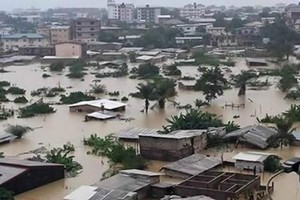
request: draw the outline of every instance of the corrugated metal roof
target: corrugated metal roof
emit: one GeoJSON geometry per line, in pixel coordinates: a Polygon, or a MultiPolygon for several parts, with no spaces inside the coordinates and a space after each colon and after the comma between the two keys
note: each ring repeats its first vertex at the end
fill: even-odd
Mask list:
{"type": "Polygon", "coordinates": [[[232,158],[235,160],[247,161],[252,162],[262,162],[267,159],[270,155],[273,155],[268,153],[254,152],[241,152],[239,153],[232,158]]]}
{"type": "Polygon", "coordinates": [[[225,138],[236,138],[240,140],[241,141],[246,142],[263,149],[267,148],[269,144],[267,142],[268,138],[269,138],[277,133],[273,130],[269,128],[267,128],[263,126],[257,125],[258,126],[253,125],[255,126],[249,126],[232,132],[225,135],[225,138]]]}
{"type": "Polygon", "coordinates": [[[139,138],[139,134],[154,134],[158,132],[158,129],[141,128],[135,127],[133,127],[128,129],[122,130],[112,135],[115,137],[121,139],[134,139],[138,140],[139,138]]]}
{"type": "Polygon", "coordinates": [[[69,107],[74,107],[87,105],[95,107],[97,107],[101,108],[103,105],[104,107],[104,108],[108,110],[117,109],[126,106],[127,104],[120,102],[110,100],[106,99],[99,99],[101,100],[84,101],[70,105],[69,107]]]}
{"type": "Polygon", "coordinates": [[[173,163],[165,165],[162,169],[168,170],[172,170],[178,172],[190,175],[196,175],[205,171],[213,168],[221,164],[221,159],[214,157],[206,157],[205,155],[199,154],[196,154],[189,156],[173,163]]]}
{"type": "Polygon", "coordinates": [[[197,136],[199,136],[207,132],[207,130],[200,130],[196,129],[198,130],[177,130],[167,134],[162,134],[155,132],[157,133],[145,134],[139,134],[139,137],[148,137],[161,138],[178,139],[191,138],[197,136]]]}

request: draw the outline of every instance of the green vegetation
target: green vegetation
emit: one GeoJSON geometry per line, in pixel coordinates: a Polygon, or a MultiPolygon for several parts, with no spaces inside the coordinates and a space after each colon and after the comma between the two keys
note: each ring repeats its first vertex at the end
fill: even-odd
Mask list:
{"type": "Polygon", "coordinates": [[[167,119],[168,124],[167,126],[163,126],[163,131],[161,132],[166,134],[176,130],[183,130],[202,129],[207,129],[211,127],[223,127],[227,128],[228,132],[239,129],[239,126],[232,122],[225,124],[216,115],[206,112],[199,111],[194,109],[188,109],[185,114],[182,113],[178,116],[172,116],[171,119],[167,119]]]}
{"type": "Polygon", "coordinates": [[[32,128],[26,126],[16,125],[9,125],[9,126],[6,130],[6,132],[16,136],[18,138],[16,139],[21,139],[25,134],[33,130],[32,128]]]}
{"type": "Polygon", "coordinates": [[[0,200],[14,200],[13,193],[9,191],[4,188],[0,187],[0,200]]]}
{"type": "Polygon", "coordinates": [[[9,87],[11,85],[10,82],[6,81],[0,81],[0,87],[9,87]]]}
{"type": "Polygon", "coordinates": [[[54,63],[49,66],[50,71],[60,72],[63,71],[64,67],[65,69],[64,63],[60,62],[56,63],[54,63]]]}
{"type": "Polygon", "coordinates": [[[279,82],[278,87],[282,92],[285,92],[292,88],[292,87],[297,86],[298,82],[296,78],[295,79],[295,74],[299,73],[298,72],[297,66],[293,65],[286,65],[280,70],[280,74],[281,78],[279,82]]]}
{"type": "Polygon", "coordinates": [[[238,95],[238,96],[242,96],[246,94],[246,86],[249,82],[252,79],[257,77],[258,76],[254,73],[250,71],[242,71],[241,73],[237,75],[232,77],[232,79],[234,82],[235,86],[240,88],[238,95]]]}
{"type": "Polygon", "coordinates": [[[82,60],[77,60],[72,63],[71,64],[69,68],[69,74],[66,75],[70,78],[80,79],[83,78],[86,74],[87,73],[83,72],[85,69],[86,63],[82,60]]]}
{"type": "Polygon", "coordinates": [[[16,95],[22,95],[26,93],[26,90],[23,89],[18,87],[10,87],[9,89],[8,87],[7,93],[13,94],[16,95]]]}
{"type": "Polygon", "coordinates": [[[125,63],[123,63],[120,67],[114,68],[112,69],[117,69],[117,71],[112,72],[100,73],[96,73],[95,76],[96,78],[100,78],[113,77],[115,78],[127,76],[128,74],[128,65],[125,63]]]}
{"type": "Polygon", "coordinates": [[[202,53],[195,53],[194,55],[193,53],[192,59],[193,57],[196,61],[196,64],[199,65],[207,65],[217,67],[220,65],[220,61],[218,59],[211,56],[206,55],[202,53]]]}
{"type": "Polygon", "coordinates": [[[221,71],[220,68],[216,67],[209,69],[205,72],[203,74],[201,78],[197,80],[197,82],[195,86],[195,90],[198,91],[202,91],[205,96],[205,99],[209,102],[219,96],[223,95],[223,91],[227,86],[228,85],[227,81],[221,71]]]}
{"type": "Polygon", "coordinates": [[[7,102],[10,100],[6,97],[5,93],[1,93],[0,91],[0,102],[7,102]]]}
{"type": "Polygon", "coordinates": [[[17,97],[14,101],[14,103],[28,103],[28,99],[27,101],[26,97],[22,96],[21,97],[17,97]]]}
{"type": "Polygon", "coordinates": [[[196,99],[195,104],[195,106],[199,109],[202,107],[206,107],[211,105],[206,101],[204,101],[200,99],[196,99]]]}
{"type": "Polygon", "coordinates": [[[129,59],[131,63],[135,63],[137,60],[136,61],[137,55],[135,52],[129,52],[129,59]]]}
{"type": "Polygon", "coordinates": [[[90,92],[94,94],[101,94],[105,93],[106,90],[106,86],[105,85],[97,84],[96,82],[92,85],[90,85],[91,89],[90,92]]]}
{"type": "Polygon", "coordinates": [[[281,158],[277,156],[273,155],[269,156],[264,162],[264,171],[266,171],[272,173],[278,172],[278,171],[282,169],[281,163],[280,162],[281,158]]]}
{"type": "Polygon", "coordinates": [[[79,174],[79,170],[83,169],[82,168],[82,165],[74,160],[75,157],[72,155],[70,155],[75,149],[73,145],[72,144],[68,144],[61,148],[55,148],[47,152],[45,158],[46,156],[46,162],[53,163],[61,164],[64,165],[65,171],[72,177],[74,177],[79,174]]]}
{"type": "Polygon", "coordinates": [[[84,140],[84,145],[91,147],[92,147],[92,151],[87,153],[89,153],[94,154],[100,156],[104,156],[108,157],[110,161],[114,165],[121,164],[124,170],[125,169],[145,169],[146,167],[147,162],[139,155],[137,155],[135,149],[131,148],[125,149],[123,145],[115,141],[112,137],[108,136],[104,138],[100,138],[96,134],[92,135],[88,138],[84,140]]]}
{"type": "Polygon", "coordinates": [[[40,88],[31,92],[31,96],[35,96],[48,97],[53,97],[59,95],[59,93],[61,93],[67,91],[63,88],[59,86],[60,87],[49,88],[43,87],[45,88],[40,88]]]}
{"type": "Polygon", "coordinates": [[[137,68],[133,68],[131,72],[131,73],[136,74],[137,74],[138,77],[145,79],[149,79],[155,77],[157,77],[159,74],[159,68],[156,66],[149,63],[144,63],[146,64],[142,64],[137,68]]]}
{"type": "Polygon", "coordinates": [[[111,96],[119,96],[120,94],[120,92],[119,91],[115,91],[113,92],[109,92],[108,95],[111,96]]]}
{"type": "Polygon", "coordinates": [[[231,67],[234,67],[236,63],[236,62],[230,59],[226,60],[228,61],[221,61],[220,64],[223,65],[231,67]]]}
{"type": "Polygon", "coordinates": [[[298,88],[296,91],[289,91],[286,95],[285,97],[286,99],[299,100],[300,96],[300,92],[298,88]]]}
{"type": "Polygon", "coordinates": [[[182,73],[181,70],[180,71],[177,67],[177,65],[173,64],[174,65],[169,65],[163,68],[165,68],[164,74],[167,76],[181,76],[182,73]]]}
{"type": "Polygon", "coordinates": [[[122,103],[123,102],[127,102],[129,100],[128,97],[125,96],[121,98],[122,103]]]}
{"type": "Polygon", "coordinates": [[[20,116],[18,117],[23,118],[33,117],[40,114],[46,114],[53,113],[55,112],[54,108],[50,106],[50,105],[43,102],[39,102],[32,104],[28,106],[19,109],[20,116]]]}
{"type": "Polygon", "coordinates": [[[44,73],[43,75],[42,73],[42,78],[46,78],[51,77],[51,75],[44,73]]]}
{"type": "Polygon", "coordinates": [[[77,103],[81,101],[84,101],[95,100],[95,97],[87,95],[81,92],[73,92],[69,94],[69,96],[62,95],[61,99],[60,100],[61,103],[66,104],[72,104],[77,103]]]}

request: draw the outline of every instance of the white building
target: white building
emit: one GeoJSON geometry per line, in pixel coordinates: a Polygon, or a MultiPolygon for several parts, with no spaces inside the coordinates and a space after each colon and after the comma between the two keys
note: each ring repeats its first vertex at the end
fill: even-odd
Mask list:
{"type": "Polygon", "coordinates": [[[200,18],[204,16],[205,12],[205,6],[201,4],[199,4],[193,3],[195,4],[190,4],[186,5],[182,8],[180,10],[180,17],[189,19],[192,18],[200,18]]]}
{"type": "Polygon", "coordinates": [[[176,37],[175,40],[176,40],[176,44],[184,44],[192,42],[194,43],[199,42],[201,42],[203,38],[201,37],[176,37]]]}
{"type": "Polygon", "coordinates": [[[126,22],[129,22],[133,21],[134,13],[134,5],[132,4],[124,4],[126,3],[118,4],[114,2],[116,1],[112,0],[108,0],[107,2],[108,18],[108,19],[113,20],[118,20],[126,22]]]}
{"type": "Polygon", "coordinates": [[[40,47],[49,46],[49,41],[43,36],[39,34],[33,33],[19,33],[17,34],[10,35],[4,36],[2,38],[3,46],[4,50],[10,50],[17,51],[19,47],[40,47]]]}
{"type": "Polygon", "coordinates": [[[189,36],[195,35],[198,31],[202,29],[202,28],[206,30],[208,28],[214,27],[212,23],[198,23],[196,24],[181,24],[177,25],[177,28],[181,29],[183,32],[185,36],[191,35],[189,36]]]}
{"type": "Polygon", "coordinates": [[[206,30],[206,32],[214,36],[218,36],[226,34],[225,27],[207,27],[206,30]]]}
{"type": "Polygon", "coordinates": [[[153,23],[158,24],[159,22],[159,17],[161,14],[161,8],[157,7],[151,7],[148,5],[145,6],[147,7],[141,7],[137,8],[137,18],[139,21],[143,21],[149,23],[153,23]]]}

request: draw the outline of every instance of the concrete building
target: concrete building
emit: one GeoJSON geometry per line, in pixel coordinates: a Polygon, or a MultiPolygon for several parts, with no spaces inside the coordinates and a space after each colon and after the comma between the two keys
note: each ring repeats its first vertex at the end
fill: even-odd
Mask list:
{"type": "Polygon", "coordinates": [[[50,29],[50,36],[51,44],[61,43],[62,42],[66,42],[71,40],[71,31],[70,26],[52,26],[50,29]]]}
{"type": "Polygon", "coordinates": [[[63,42],[55,44],[55,53],[57,57],[62,57],[66,58],[71,57],[84,57],[86,54],[86,49],[87,51],[86,45],[85,43],[74,41],[70,41],[68,42],[63,42]]]}
{"type": "Polygon", "coordinates": [[[94,112],[102,110],[111,111],[124,111],[126,107],[127,104],[120,102],[110,100],[106,99],[99,99],[101,100],[84,101],[74,104],[73,104],[69,106],[70,110],[70,112],[88,112],[86,113],[94,112]]]}
{"type": "Polygon", "coordinates": [[[175,38],[176,42],[176,44],[180,45],[185,44],[191,44],[195,46],[195,45],[199,45],[202,41],[203,39],[202,37],[198,37],[194,36],[196,37],[177,37],[175,38]]]}
{"type": "Polygon", "coordinates": [[[73,39],[77,40],[76,41],[88,43],[91,42],[98,41],[99,39],[100,32],[101,26],[100,20],[92,18],[79,18],[72,21],[72,33],[73,39]]]}
{"type": "Polygon", "coordinates": [[[225,27],[207,27],[206,30],[206,32],[214,36],[218,36],[226,34],[225,27]]]}
{"type": "Polygon", "coordinates": [[[205,11],[205,6],[201,4],[197,4],[195,1],[193,4],[189,4],[184,6],[184,7],[180,9],[180,17],[189,19],[194,18],[199,18],[204,17],[205,11]]]}
{"type": "Polygon", "coordinates": [[[15,196],[16,195],[50,183],[64,178],[64,166],[59,164],[36,162],[25,160],[12,159],[4,158],[0,158],[0,170],[1,174],[0,183],[0,187],[1,187],[13,192],[15,196]]]}
{"type": "Polygon", "coordinates": [[[206,134],[207,130],[177,130],[179,131],[174,131],[168,134],[161,134],[157,133],[149,134],[139,134],[140,148],[141,156],[147,159],[159,160],[166,161],[176,161],[183,158],[191,155],[195,153],[198,153],[206,147],[207,141],[207,136],[206,134]]]}
{"type": "Polygon", "coordinates": [[[55,47],[51,46],[46,46],[48,47],[19,47],[18,51],[19,55],[23,55],[36,56],[42,57],[47,56],[54,56],[55,54],[55,47]]]}
{"type": "Polygon", "coordinates": [[[4,36],[1,39],[3,43],[3,46],[4,50],[10,50],[17,51],[19,47],[36,47],[49,46],[49,41],[43,36],[39,34],[33,33],[20,33],[16,34],[4,36]]]}
{"type": "Polygon", "coordinates": [[[107,1],[108,19],[111,20],[117,20],[125,22],[129,22],[133,21],[134,17],[134,5],[132,4],[126,4],[124,3],[118,4],[113,0],[109,0],[107,1]]]}
{"type": "Polygon", "coordinates": [[[147,23],[151,23],[158,24],[159,22],[159,18],[158,18],[161,14],[161,8],[159,7],[151,7],[148,5],[144,6],[146,7],[138,7],[137,10],[137,19],[140,21],[145,21],[147,23]]]}

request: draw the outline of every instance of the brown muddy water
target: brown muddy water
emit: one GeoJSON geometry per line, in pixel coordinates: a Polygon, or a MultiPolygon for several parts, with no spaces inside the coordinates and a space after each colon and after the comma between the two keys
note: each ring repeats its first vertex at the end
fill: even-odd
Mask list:
{"type": "MultiPolygon", "coordinates": [[[[57,112],[49,115],[25,119],[18,119],[17,116],[8,120],[0,122],[0,131],[4,131],[8,124],[17,124],[29,126],[37,129],[24,137],[23,139],[0,147],[0,152],[4,152],[6,156],[23,158],[31,155],[18,155],[43,146],[48,148],[59,147],[68,142],[74,144],[76,148],[75,152],[76,160],[83,165],[83,170],[81,174],[74,178],[68,178],[36,189],[16,196],[16,200],[56,200],[61,199],[67,194],[82,185],[88,185],[93,184],[100,180],[103,172],[108,169],[107,159],[85,154],[89,149],[84,147],[82,142],[83,138],[95,133],[101,136],[105,136],[116,131],[134,126],[137,127],[160,128],[166,123],[164,119],[184,111],[173,107],[172,103],[167,103],[166,109],[163,111],[156,109],[150,111],[148,115],[140,112],[143,109],[144,101],[139,99],[129,98],[128,106],[124,115],[129,118],[134,118],[135,120],[128,122],[117,120],[112,120],[103,122],[99,121],[95,121],[83,122],[84,117],[84,113],[70,113],[67,105],[58,105],[54,106],[57,112]]],[[[234,120],[242,126],[257,124],[256,117],[263,117],[266,113],[271,114],[277,114],[285,110],[292,104],[297,102],[285,100],[283,94],[273,86],[269,90],[263,91],[247,91],[246,97],[240,99],[237,95],[239,89],[226,90],[224,95],[213,102],[212,106],[208,110],[222,117],[224,121],[230,121],[234,120]],[[245,103],[245,109],[238,109],[224,108],[225,103],[245,103]],[[240,119],[233,119],[233,115],[239,115],[240,119]]],[[[90,90],[90,85],[95,79],[93,75],[86,75],[84,81],[68,79],[64,74],[68,72],[60,73],[62,74],[47,72],[53,76],[45,79],[42,78],[43,71],[40,63],[20,66],[10,66],[6,68],[10,73],[0,74],[0,80],[5,80],[27,90],[26,97],[34,102],[38,98],[31,98],[30,91],[43,87],[54,87],[59,85],[63,87],[73,86],[71,89],[67,89],[67,93],[74,91],[86,91],[90,90]]],[[[274,199],[279,200],[290,199],[300,199],[300,195],[298,191],[300,186],[298,176],[294,174],[284,174],[275,180],[275,188],[274,199]]],[[[120,91],[120,98],[136,91],[136,86],[141,81],[124,78],[102,78],[100,84],[105,84],[108,91],[120,91]]],[[[174,99],[182,105],[189,104],[194,105],[194,100],[203,98],[202,93],[188,91],[178,90],[178,94],[174,99]]],[[[300,156],[300,147],[291,147],[280,150],[269,150],[278,154],[284,159],[294,156],[300,156]]],[[[199,74],[196,67],[191,66],[187,67],[180,67],[184,75],[192,75],[199,74]]],[[[239,73],[242,69],[246,69],[245,60],[239,57],[237,67],[233,68],[233,73],[239,73]]],[[[150,170],[158,171],[165,162],[151,162],[150,170]]],[[[247,149],[239,149],[225,153],[224,158],[230,159],[234,153],[247,149]]],[[[18,105],[12,103],[4,104],[8,108],[18,109],[18,105]]],[[[43,98],[47,102],[53,102],[58,100],[58,98],[43,98]]],[[[265,173],[262,177],[262,181],[266,182],[269,175],[265,173]]],[[[271,78],[268,80],[276,85],[276,79],[271,78]]],[[[218,152],[209,152],[212,154],[218,155],[218,152]]],[[[15,96],[8,96],[12,101],[15,96]]],[[[231,75],[227,72],[226,76],[231,75]]]]}

